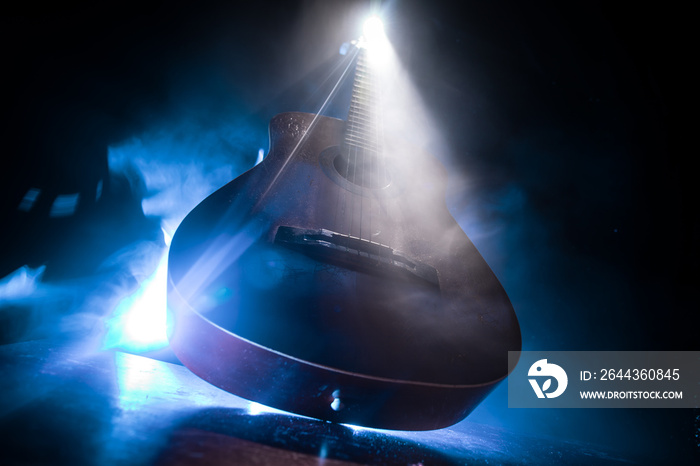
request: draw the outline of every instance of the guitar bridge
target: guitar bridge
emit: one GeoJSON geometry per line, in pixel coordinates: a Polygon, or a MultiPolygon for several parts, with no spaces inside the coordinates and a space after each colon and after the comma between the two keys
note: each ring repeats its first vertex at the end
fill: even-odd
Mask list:
{"type": "Polygon", "coordinates": [[[390,276],[419,281],[434,287],[439,287],[437,270],[431,266],[410,258],[404,254],[386,245],[324,229],[306,229],[280,225],[275,236],[274,242],[321,260],[359,271],[375,275],[390,276]]]}

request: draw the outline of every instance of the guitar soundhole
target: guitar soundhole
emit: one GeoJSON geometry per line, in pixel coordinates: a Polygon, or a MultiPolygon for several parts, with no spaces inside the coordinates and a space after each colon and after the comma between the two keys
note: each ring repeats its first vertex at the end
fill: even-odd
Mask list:
{"type": "Polygon", "coordinates": [[[376,157],[346,155],[339,152],[333,160],[333,165],[335,169],[343,178],[356,185],[366,188],[375,189],[379,189],[387,187],[391,181],[389,172],[384,161],[376,157]]]}

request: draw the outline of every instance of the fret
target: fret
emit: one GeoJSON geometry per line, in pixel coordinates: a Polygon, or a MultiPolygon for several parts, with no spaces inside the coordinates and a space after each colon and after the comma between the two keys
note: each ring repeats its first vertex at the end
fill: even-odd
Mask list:
{"type": "Polygon", "coordinates": [[[353,114],[351,118],[348,120],[349,122],[348,128],[356,128],[366,132],[368,136],[375,133],[377,129],[376,130],[375,119],[373,118],[366,118],[362,115],[358,114],[353,114]]]}
{"type": "Polygon", "coordinates": [[[375,124],[375,120],[371,119],[363,118],[357,114],[355,117],[356,118],[348,119],[348,123],[346,127],[348,131],[353,129],[363,133],[367,135],[368,137],[374,135],[378,134],[377,128],[375,124]]]}
{"type": "Polygon", "coordinates": [[[369,136],[377,134],[377,126],[375,123],[375,119],[364,118],[359,115],[354,115],[353,117],[348,119],[348,123],[346,126],[347,130],[355,129],[359,132],[362,132],[369,136]]]}
{"type": "Polygon", "coordinates": [[[348,134],[352,134],[359,138],[370,140],[374,140],[378,139],[378,134],[376,130],[370,125],[364,124],[360,121],[356,121],[355,124],[351,124],[345,127],[348,134]]]}
{"type": "Polygon", "coordinates": [[[379,140],[378,136],[375,131],[370,134],[365,131],[354,128],[347,128],[345,138],[347,139],[352,138],[358,141],[364,141],[365,144],[379,146],[379,140]]]}
{"type": "Polygon", "coordinates": [[[367,88],[360,86],[354,86],[353,91],[353,97],[358,98],[371,98],[376,96],[376,95],[373,91],[368,88],[367,88]]]}
{"type": "Polygon", "coordinates": [[[368,128],[367,126],[361,127],[357,125],[346,127],[346,136],[352,136],[358,139],[363,139],[369,142],[374,142],[378,141],[379,137],[378,133],[372,128],[368,128]]]}
{"type": "Polygon", "coordinates": [[[346,127],[346,132],[345,136],[354,138],[357,140],[363,140],[368,144],[372,144],[379,145],[379,136],[375,130],[371,128],[366,127],[361,127],[357,126],[350,126],[346,127]]]}
{"type": "Polygon", "coordinates": [[[361,144],[367,147],[370,147],[375,150],[379,150],[379,141],[374,140],[374,141],[366,139],[368,138],[359,137],[354,134],[350,133],[345,136],[345,142],[352,142],[356,144],[361,144]]]}
{"type": "Polygon", "coordinates": [[[351,98],[345,129],[341,146],[342,159],[338,159],[336,167],[342,175],[352,182],[361,186],[378,188],[387,186],[389,182],[389,175],[382,156],[381,125],[381,113],[376,101],[381,97],[375,86],[376,76],[366,63],[366,50],[361,49],[357,60],[351,98]]]}
{"type": "Polygon", "coordinates": [[[356,79],[354,81],[355,84],[366,84],[371,83],[374,77],[372,75],[368,74],[363,74],[361,73],[356,75],[356,79]]]}
{"type": "Polygon", "coordinates": [[[374,99],[364,98],[366,99],[356,98],[351,99],[350,105],[350,109],[368,114],[378,114],[379,112],[374,103],[374,99]]]}
{"type": "Polygon", "coordinates": [[[386,173],[381,162],[382,148],[379,127],[381,121],[379,108],[376,103],[379,96],[375,84],[375,75],[365,62],[365,51],[361,50],[356,67],[349,110],[343,140],[343,152],[347,158],[347,167],[362,167],[359,172],[352,171],[353,179],[361,183],[370,183],[380,187],[386,181],[386,173]]]}
{"type": "Polygon", "coordinates": [[[378,109],[374,103],[375,99],[368,97],[364,98],[360,96],[355,96],[357,97],[353,97],[350,103],[351,105],[351,109],[353,109],[364,112],[368,114],[378,114],[378,109]]]}
{"type": "Polygon", "coordinates": [[[378,113],[378,110],[374,104],[374,100],[367,98],[363,99],[359,97],[354,97],[351,101],[351,107],[367,113],[375,114],[378,113]]]}
{"type": "Polygon", "coordinates": [[[366,108],[366,105],[359,103],[351,103],[349,113],[352,113],[354,115],[358,115],[367,117],[367,119],[373,119],[377,117],[379,112],[366,108]]]}
{"type": "Polygon", "coordinates": [[[373,89],[370,88],[357,85],[353,85],[353,97],[361,98],[366,96],[371,98],[376,96],[376,91],[375,93],[373,89]]]}
{"type": "Polygon", "coordinates": [[[351,103],[355,103],[356,105],[360,106],[364,105],[368,110],[377,112],[374,103],[375,101],[374,96],[369,96],[357,95],[351,98],[351,103]]]}
{"type": "Polygon", "coordinates": [[[348,130],[355,129],[359,132],[362,132],[368,137],[377,133],[376,122],[376,118],[367,117],[357,113],[354,113],[348,116],[348,124],[347,126],[348,130]]]}

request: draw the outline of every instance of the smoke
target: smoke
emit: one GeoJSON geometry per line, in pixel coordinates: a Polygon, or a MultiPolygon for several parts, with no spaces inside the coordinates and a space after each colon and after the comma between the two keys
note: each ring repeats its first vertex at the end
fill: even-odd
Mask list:
{"type": "MultiPolygon", "coordinates": [[[[260,161],[267,148],[267,127],[269,99],[276,99],[275,111],[302,108],[301,102],[318,100],[319,81],[311,75],[328,64],[328,51],[336,50],[340,42],[356,37],[346,29],[338,31],[327,22],[313,21],[317,24],[329,24],[321,33],[324,38],[311,38],[307,32],[296,35],[288,28],[278,33],[291,48],[283,56],[315,57],[308,62],[293,61],[280,68],[275,54],[281,54],[277,43],[272,49],[262,41],[260,46],[274,54],[253,73],[245,64],[257,58],[239,43],[251,39],[249,30],[226,29],[226,34],[204,34],[191,49],[206,52],[187,54],[182,60],[131,72],[146,74],[133,82],[158,81],[156,97],[146,99],[153,89],[125,87],[138,93],[101,95],[107,111],[125,117],[104,133],[117,134],[123,138],[106,146],[110,177],[99,184],[99,194],[95,212],[72,211],[63,218],[71,227],[47,249],[55,256],[39,255],[41,263],[20,268],[0,282],[0,315],[3,321],[22,323],[3,331],[3,340],[11,341],[77,332],[97,334],[98,346],[144,352],[164,345],[165,281],[169,241],[183,218],[204,198],[260,161]],[[74,270],[65,274],[67,261],[52,259],[58,255],[70,256],[74,270]],[[303,47],[320,53],[295,53],[303,47]],[[285,86],[298,81],[297,85],[285,91],[285,86]],[[144,330],[153,328],[153,338],[144,330]],[[231,59],[241,66],[231,67],[231,59]]],[[[309,21],[309,17],[329,17],[332,11],[323,1],[300,11],[294,22],[309,21]]],[[[358,16],[356,4],[346,15],[358,16]]],[[[76,167],[78,175],[86,172],[76,167]]],[[[41,227],[50,230],[52,223],[41,227]]]]}
{"type": "Polygon", "coordinates": [[[130,139],[109,149],[109,168],[114,173],[137,173],[143,185],[144,195],[141,204],[144,215],[158,220],[163,234],[163,242],[155,245],[151,242],[133,245],[127,253],[123,251],[109,261],[131,267],[133,275],[141,278],[138,289],[123,298],[107,321],[108,330],[104,342],[105,347],[119,347],[130,350],[143,351],[157,349],[166,345],[165,327],[167,256],[170,239],[185,216],[207,196],[255,164],[260,149],[250,139],[252,132],[241,126],[222,121],[219,125],[205,125],[195,119],[186,119],[130,139]]]}
{"type": "Polygon", "coordinates": [[[41,266],[35,269],[26,266],[22,266],[14,272],[0,280],[0,302],[7,301],[12,301],[24,299],[32,295],[37,290],[37,283],[45,270],[45,266],[41,266]]]}
{"type": "MultiPolygon", "coordinates": [[[[162,128],[128,140],[109,149],[109,164],[111,172],[127,174],[134,167],[144,183],[145,194],[142,203],[143,212],[147,216],[160,219],[161,225],[167,236],[171,236],[185,215],[203,199],[246,169],[253,166],[258,156],[258,148],[250,138],[251,130],[231,123],[223,123],[217,126],[208,126],[197,121],[185,120],[168,127],[162,128]]],[[[256,141],[260,144],[266,141],[256,141]]]]}
{"type": "MultiPolygon", "coordinates": [[[[97,346],[141,352],[165,347],[165,311],[167,256],[170,239],[182,219],[203,199],[253,165],[266,141],[255,140],[260,131],[252,130],[248,122],[207,118],[202,109],[190,109],[197,117],[172,118],[108,148],[109,190],[99,206],[111,220],[101,224],[92,217],[87,228],[103,242],[123,246],[106,254],[90,276],[59,280],[47,280],[44,275],[46,264],[35,268],[23,266],[0,281],[0,314],[12,327],[5,326],[3,338],[14,340],[77,332],[95,334],[97,346]],[[136,203],[125,213],[124,207],[136,203]]],[[[72,255],[86,257],[91,253],[89,244],[84,244],[85,249],[71,251],[72,255]]]]}

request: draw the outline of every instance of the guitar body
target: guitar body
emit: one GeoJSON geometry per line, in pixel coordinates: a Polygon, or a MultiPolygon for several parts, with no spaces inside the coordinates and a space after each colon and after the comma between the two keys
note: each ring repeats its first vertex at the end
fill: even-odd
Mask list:
{"type": "Polygon", "coordinates": [[[171,346],[182,362],[200,377],[232,393],[277,408],[320,419],[380,428],[421,430],[445,427],[462,419],[508,374],[507,352],[521,350],[519,326],[508,297],[487,264],[448,211],[444,200],[446,179],[444,168],[428,155],[403,147],[387,147],[386,176],[379,182],[350,178],[339,157],[345,121],[303,113],[287,113],[276,116],[270,123],[271,150],[265,160],[207,198],[188,215],[175,234],[170,248],[168,307],[172,325],[171,346]]]}

